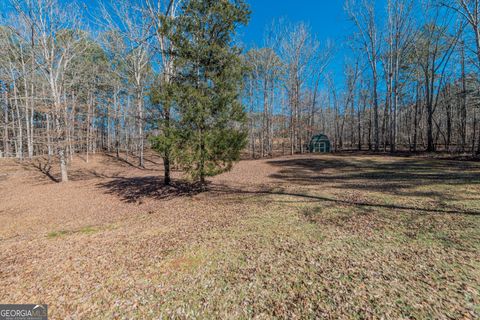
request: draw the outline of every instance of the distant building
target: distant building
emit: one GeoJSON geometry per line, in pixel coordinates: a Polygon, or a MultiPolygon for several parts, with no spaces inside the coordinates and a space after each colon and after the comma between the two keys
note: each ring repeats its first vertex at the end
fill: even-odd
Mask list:
{"type": "Polygon", "coordinates": [[[322,134],[318,134],[318,135],[313,136],[311,140],[310,141],[308,149],[309,149],[309,152],[314,153],[327,153],[331,152],[331,144],[329,139],[326,135],[322,134]]]}

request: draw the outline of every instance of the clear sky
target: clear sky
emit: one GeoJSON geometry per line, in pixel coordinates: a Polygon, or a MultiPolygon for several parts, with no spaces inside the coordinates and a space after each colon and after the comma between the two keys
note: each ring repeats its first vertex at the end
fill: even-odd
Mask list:
{"type": "MultiPolygon", "coordinates": [[[[310,28],[312,33],[316,39],[323,43],[330,39],[337,47],[337,53],[329,68],[334,74],[338,81],[342,76],[342,72],[345,53],[341,48],[346,37],[353,31],[353,27],[343,9],[345,0],[245,0],[249,4],[252,12],[250,21],[247,27],[240,30],[237,39],[241,40],[243,44],[247,48],[254,46],[261,47],[263,44],[264,32],[267,26],[271,24],[274,20],[283,19],[289,23],[305,22],[310,28]]],[[[76,0],[81,4],[85,4],[87,8],[94,11],[101,0],[76,0]]],[[[59,1],[69,2],[69,0],[61,0],[59,1]]],[[[139,0],[129,0],[132,1],[141,1],[139,0]]]]}
{"type": "MultiPolygon", "coordinates": [[[[246,0],[250,6],[252,13],[250,22],[247,28],[241,30],[240,37],[248,47],[254,45],[261,46],[265,27],[270,24],[274,20],[282,18],[289,22],[293,23],[302,21],[307,23],[311,27],[312,31],[320,41],[329,40],[343,40],[343,38],[351,29],[351,25],[348,21],[343,9],[344,0],[246,0]]],[[[95,9],[99,0],[77,0],[78,3],[84,4],[90,9],[95,9]]],[[[70,0],[59,0],[68,3],[70,0]]],[[[140,1],[138,0],[129,0],[132,1],[140,1]]]]}
{"type": "Polygon", "coordinates": [[[346,52],[342,47],[347,36],[351,34],[354,29],[344,10],[344,0],[246,0],[249,4],[252,12],[249,25],[240,31],[239,37],[247,48],[253,46],[263,46],[264,29],[275,20],[282,18],[287,22],[292,23],[305,22],[309,27],[314,37],[322,43],[324,43],[328,40],[333,42],[336,49],[336,53],[331,62],[328,70],[337,84],[342,85],[343,81],[343,71],[346,52]]]}
{"type": "MultiPolygon", "coordinates": [[[[353,24],[349,19],[344,9],[345,0],[245,0],[250,6],[252,13],[250,22],[247,28],[240,31],[240,37],[247,48],[255,45],[262,46],[265,27],[275,20],[282,18],[291,23],[304,22],[309,26],[314,37],[322,43],[329,39],[334,43],[335,49],[335,54],[327,70],[333,78],[337,85],[342,86],[344,83],[344,70],[345,60],[351,53],[350,49],[345,45],[348,38],[356,30],[353,24]]],[[[385,13],[386,0],[368,0],[375,3],[377,19],[382,20],[385,13]]]]}
{"type": "Polygon", "coordinates": [[[334,40],[342,40],[348,32],[350,25],[343,9],[344,0],[246,0],[250,5],[252,12],[250,23],[246,30],[242,31],[245,44],[249,46],[253,43],[261,46],[265,26],[270,24],[275,19],[283,18],[292,23],[303,21],[307,23],[318,39],[322,41],[329,39],[334,40]]]}
{"type": "MultiPolygon", "coordinates": [[[[275,20],[282,19],[290,23],[305,22],[310,28],[312,33],[316,39],[323,43],[330,40],[336,45],[336,54],[330,66],[329,70],[334,73],[334,77],[338,80],[342,78],[344,59],[348,52],[342,49],[347,36],[351,34],[354,29],[352,24],[348,19],[346,14],[343,9],[345,0],[246,0],[250,7],[252,12],[250,22],[248,26],[240,30],[237,39],[241,40],[246,49],[254,46],[261,47],[263,44],[263,40],[265,28],[275,20]]],[[[98,3],[103,0],[76,0],[76,2],[83,6],[89,11],[93,12],[97,10],[98,3]]],[[[376,2],[379,10],[381,10],[379,3],[384,3],[384,0],[371,0],[376,2]]],[[[62,2],[70,4],[71,0],[60,0],[62,2]]],[[[131,1],[142,1],[140,0],[128,0],[131,1]]]]}

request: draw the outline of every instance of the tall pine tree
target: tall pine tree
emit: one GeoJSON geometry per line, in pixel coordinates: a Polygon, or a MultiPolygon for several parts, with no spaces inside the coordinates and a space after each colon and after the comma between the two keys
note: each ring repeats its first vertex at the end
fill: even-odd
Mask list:
{"type": "Polygon", "coordinates": [[[178,130],[177,161],[194,179],[204,183],[207,176],[212,176],[231,169],[233,162],[239,160],[241,150],[245,148],[247,134],[245,128],[246,116],[239,97],[243,81],[244,69],[239,48],[232,45],[232,37],[239,25],[248,23],[249,9],[243,0],[189,0],[184,4],[173,41],[175,50],[175,68],[177,72],[175,78],[175,104],[178,114],[178,130]]]}

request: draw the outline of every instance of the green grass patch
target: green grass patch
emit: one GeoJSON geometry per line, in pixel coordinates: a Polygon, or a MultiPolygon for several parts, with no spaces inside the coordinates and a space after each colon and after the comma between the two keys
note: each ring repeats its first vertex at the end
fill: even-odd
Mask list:
{"type": "Polygon", "coordinates": [[[87,226],[87,227],[82,228],[77,231],[76,232],[84,234],[93,234],[98,232],[99,230],[100,229],[91,226],[87,226]]]}
{"type": "Polygon", "coordinates": [[[96,233],[100,231],[101,230],[97,227],[91,226],[87,226],[76,230],[67,230],[53,231],[47,234],[47,238],[52,239],[59,238],[65,236],[77,234],[91,235],[96,233]]]}
{"type": "Polygon", "coordinates": [[[69,233],[68,231],[62,230],[60,231],[54,231],[47,234],[47,237],[51,239],[61,237],[69,233]]]}

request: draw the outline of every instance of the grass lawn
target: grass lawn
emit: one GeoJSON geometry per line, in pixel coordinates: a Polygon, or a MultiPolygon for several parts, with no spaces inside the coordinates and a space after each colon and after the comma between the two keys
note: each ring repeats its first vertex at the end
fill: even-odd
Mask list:
{"type": "Polygon", "coordinates": [[[51,319],[169,318],[270,319],[330,318],[367,319],[478,319],[480,315],[480,164],[445,160],[356,155],[288,156],[274,160],[242,161],[230,172],[214,178],[206,192],[185,192],[182,187],[162,188],[158,163],[152,161],[146,171],[100,155],[91,165],[76,164],[73,181],[67,186],[59,186],[24,168],[9,163],[7,179],[0,183],[0,213],[0,284],[0,302],[5,303],[48,303],[51,319]]]}

